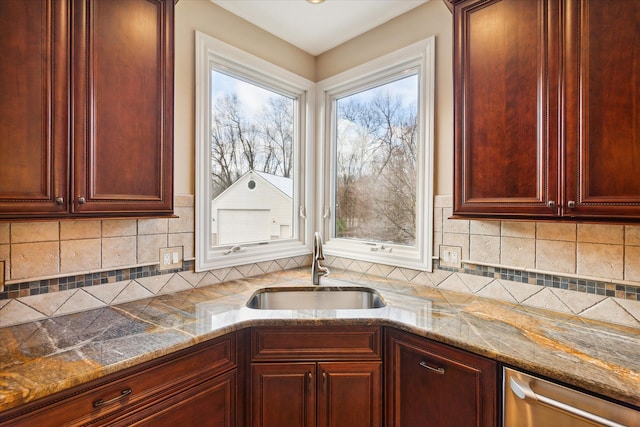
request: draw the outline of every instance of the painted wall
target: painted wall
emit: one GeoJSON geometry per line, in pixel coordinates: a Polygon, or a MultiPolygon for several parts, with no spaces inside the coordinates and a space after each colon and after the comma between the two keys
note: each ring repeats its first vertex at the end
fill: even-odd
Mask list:
{"type": "Polygon", "coordinates": [[[195,153],[194,149],[195,131],[195,31],[197,30],[266,60],[310,80],[315,81],[315,57],[236,16],[207,0],[180,0],[176,6],[175,17],[175,118],[174,123],[175,157],[174,161],[175,175],[174,186],[176,194],[195,194],[195,153]]]}

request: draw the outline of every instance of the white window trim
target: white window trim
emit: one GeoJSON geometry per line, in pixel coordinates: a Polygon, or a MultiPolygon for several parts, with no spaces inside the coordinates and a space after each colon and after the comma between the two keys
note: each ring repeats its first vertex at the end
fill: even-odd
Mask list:
{"type": "Polygon", "coordinates": [[[313,107],[315,103],[315,84],[310,81],[284,69],[200,32],[195,31],[196,79],[195,97],[196,101],[196,198],[196,272],[204,271],[303,255],[310,253],[314,219],[304,214],[313,203],[312,179],[314,167],[310,154],[313,137],[313,107]],[[297,130],[299,141],[297,148],[294,177],[294,225],[297,229],[297,238],[280,241],[271,241],[267,244],[241,245],[241,250],[231,252],[229,247],[211,247],[211,190],[210,179],[211,169],[209,140],[211,93],[209,74],[212,61],[219,66],[238,71],[256,81],[265,83],[268,87],[277,88],[285,92],[300,95],[299,112],[301,127],[297,130]]]}
{"type": "Polygon", "coordinates": [[[323,171],[324,177],[318,180],[318,191],[317,202],[322,211],[316,225],[325,238],[324,254],[371,262],[428,271],[432,271],[433,205],[433,192],[434,100],[435,58],[435,36],[424,40],[331,77],[317,84],[317,142],[317,166],[319,171],[323,171]],[[393,248],[391,252],[378,250],[372,251],[372,246],[361,242],[347,239],[331,238],[334,234],[333,207],[335,202],[332,198],[335,176],[332,170],[333,149],[332,99],[335,95],[366,86],[367,82],[378,80],[391,73],[399,74],[404,70],[414,69],[419,66],[420,93],[419,104],[419,133],[418,144],[423,144],[418,160],[419,170],[417,193],[418,210],[416,236],[416,247],[409,248],[398,245],[384,245],[393,248]]]}

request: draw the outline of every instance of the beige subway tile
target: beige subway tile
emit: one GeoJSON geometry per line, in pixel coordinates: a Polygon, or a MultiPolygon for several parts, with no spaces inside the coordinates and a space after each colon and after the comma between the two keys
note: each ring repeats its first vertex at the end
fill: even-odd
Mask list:
{"type": "Polygon", "coordinates": [[[102,268],[109,268],[114,267],[127,266],[136,264],[136,236],[127,236],[123,237],[102,238],[102,268]]]}
{"type": "Polygon", "coordinates": [[[522,302],[524,305],[541,308],[558,312],[570,314],[573,314],[571,309],[565,304],[562,301],[550,288],[543,287],[540,291],[536,293],[522,302]]]}
{"type": "Polygon", "coordinates": [[[193,259],[195,256],[194,239],[194,233],[174,233],[168,235],[168,247],[183,246],[183,258],[186,260],[193,259]]]}
{"type": "Polygon", "coordinates": [[[24,304],[16,299],[12,299],[0,309],[0,327],[3,327],[30,322],[46,318],[45,315],[24,304]]]}
{"type": "Polygon", "coordinates": [[[535,239],[536,224],[533,222],[517,222],[503,221],[501,228],[501,235],[504,237],[511,237],[528,238],[535,239]]]}
{"type": "Polygon", "coordinates": [[[189,207],[193,208],[195,205],[195,199],[194,195],[188,194],[184,194],[180,195],[175,195],[174,200],[174,207],[189,207]]]}
{"type": "Polygon", "coordinates": [[[534,268],[535,264],[535,240],[531,239],[516,237],[501,237],[501,248],[500,263],[503,265],[524,268],[534,268]]]}
{"type": "Polygon", "coordinates": [[[154,294],[142,286],[138,283],[132,279],[127,285],[111,302],[112,305],[118,304],[150,297],[154,296],[154,294]]]}
{"type": "Polygon", "coordinates": [[[477,292],[476,291],[476,295],[483,297],[501,300],[513,303],[517,303],[518,302],[512,294],[497,280],[491,282],[477,292]]]}
{"type": "Polygon", "coordinates": [[[151,235],[137,236],[137,263],[159,263],[159,249],[167,247],[167,234],[155,234],[151,235]]]}
{"type": "Polygon", "coordinates": [[[164,218],[155,218],[153,219],[142,219],[138,220],[138,235],[162,234],[166,234],[168,231],[168,219],[164,218]]]}
{"type": "Polygon", "coordinates": [[[59,265],[60,261],[59,254],[59,241],[53,242],[22,243],[11,245],[11,276],[12,280],[41,277],[55,275],[59,273],[59,265]]]}
{"type": "Polygon", "coordinates": [[[98,220],[92,221],[62,221],[60,224],[60,240],[73,240],[84,239],[101,238],[101,222],[98,220]]]}
{"type": "Polygon", "coordinates": [[[496,236],[500,236],[501,230],[501,221],[470,221],[470,234],[481,235],[496,236]]]}
{"type": "Polygon", "coordinates": [[[616,323],[636,328],[640,328],[640,322],[639,322],[613,298],[606,298],[597,304],[585,310],[581,314],[581,316],[602,321],[616,323]]]}
{"type": "Polygon", "coordinates": [[[0,223],[0,244],[9,244],[10,242],[10,224],[8,223],[0,223]]]}
{"type": "Polygon", "coordinates": [[[134,218],[130,220],[102,220],[102,237],[110,237],[131,236],[135,236],[137,233],[137,222],[134,218]]]}
{"type": "Polygon", "coordinates": [[[605,278],[618,279],[623,279],[623,256],[624,250],[622,245],[616,245],[578,242],[577,249],[577,274],[581,275],[605,278]]]}
{"type": "Polygon", "coordinates": [[[499,236],[491,236],[470,234],[470,260],[480,262],[498,264],[500,263],[500,248],[501,240],[499,236]]]}
{"type": "Polygon", "coordinates": [[[452,208],[453,206],[453,196],[451,195],[436,195],[434,198],[434,205],[435,207],[446,208],[452,208]]]}
{"type": "Polygon", "coordinates": [[[5,262],[5,270],[0,272],[6,280],[10,280],[11,279],[10,272],[10,245],[6,244],[0,244],[0,260],[6,261],[5,262]]]}
{"type": "Polygon", "coordinates": [[[443,209],[441,208],[434,208],[433,213],[433,223],[434,231],[442,232],[443,228],[443,209]]]}
{"type": "Polygon", "coordinates": [[[459,273],[455,273],[465,284],[471,292],[475,294],[490,283],[495,280],[493,277],[488,277],[459,273]]]}
{"type": "Polygon", "coordinates": [[[22,223],[11,223],[11,244],[20,243],[53,241],[59,241],[59,222],[26,222],[22,223]]]}
{"type": "Polygon", "coordinates": [[[625,225],[625,244],[628,245],[640,246],[640,226],[634,225],[625,225]]]}
{"type": "Polygon", "coordinates": [[[540,222],[536,224],[537,228],[537,239],[545,240],[566,241],[576,242],[576,224],[549,222],[540,222]]]}
{"type": "Polygon", "coordinates": [[[438,231],[434,231],[433,236],[433,246],[432,251],[433,249],[433,254],[435,255],[439,254],[439,247],[442,243],[443,239],[443,233],[438,231]]]}
{"type": "Polygon", "coordinates": [[[180,217],[176,218],[171,218],[168,220],[169,226],[169,233],[175,233],[194,232],[195,230],[194,209],[190,207],[176,207],[173,212],[180,217]]]}
{"type": "Polygon", "coordinates": [[[576,242],[570,241],[537,240],[536,245],[536,268],[542,270],[555,272],[576,274],[576,242]]]}
{"type": "Polygon", "coordinates": [[[461,280],[459,276],[454,274],[450,276],[440,283],[438,286],[439,289],[444,289],[457,292],[468,294],[473,293],[467,286],[464,281],[461,280]]]}
{"type": "Polygon", "coordinates": [[[640,281],[640,246],[627,246],[625,249],[624,277],[625,280],[634,281],[640,281]]]}
{"type": "Polygon", "coordinates": [[[496,280],[514,297],[517,302],[521,303],[539,292],[544,288],[543,286],[535,285],[527,283],[518,282],[507,280],[496,280]]]}
{"type": "Polygon", "coordinates": [[[596,224],[578,224],[578,229],[577,238],[578,242],[596,243],[619,244],[624,244],[624,225],[596,224]]]}
{"type": "Polygon", "coordinates": [[[445,232],[443,235],[443,245],[454,246],[458,246],[462,248],[462,259],[465,260],[469,259],[469,234],[449,233],[445,232]]]}
{"type": "Polygon", "coordinates": [[[60,273],[67,273],[87,271],[99,269],[101,266],[101,239],[83,239],[81,240],[66,240],[60,242],[60,273]]]}
{"type": "Polygon", "coordinates": [[[446,233],[469,233],[469,220],[455,219],[449,219],[452,214],[452,208],[443,208],[443,231],[446,233]]]}
{"type": "Polygon", "coordinates": [[[60,291],[44,294],[27,296],[19,298],[19,301],[28,306],[48,316],[51,316],[78,290],[74,289],[60,291]]]}

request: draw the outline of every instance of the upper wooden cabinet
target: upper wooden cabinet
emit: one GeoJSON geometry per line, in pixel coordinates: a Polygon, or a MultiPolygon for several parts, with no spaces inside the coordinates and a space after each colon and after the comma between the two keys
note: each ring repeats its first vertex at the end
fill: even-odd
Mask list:
{"type": "Polygon", "coordinates": [[[170,0],[33,0],[8,0],[0,2],[0,45],[2,50],[0,92],[0,148],[3,160],[0,166],[0,218],[157,215],[171,214],[173,209],[173,38],[174,1],[170,0]]]}
{"type": "Polygon", "coordinates": [[[455,171],[454,200],[454,216],[484,218],[640,220],[640,68],[640,3],[633,0],[610,1],[606,0],[454,0],[455,171]]]}

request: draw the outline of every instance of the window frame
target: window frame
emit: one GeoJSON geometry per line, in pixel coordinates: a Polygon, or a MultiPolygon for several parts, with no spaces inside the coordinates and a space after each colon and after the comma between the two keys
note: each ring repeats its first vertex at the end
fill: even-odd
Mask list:
{"type": "Polygon", "coordinates": [[[428,38],[323,80],[317,84],[317,117],[318,129],[316,133],[318,143],[317,158],[317,168],[324,173],[319,180],[317,202],[322,208],[316,225],[325,238],[324,253],[328,255],[432,272],[433,240],[434,115],[435,53],[435,37],[428,38]],[[417,68],[419,77],[418,142],[418,164],[416,214],[416,245],[412,248],[400,245],[369,242],[335,237],[335,196],[334,191],[336,183],[335,164],[335,127],[334,119],[335,99],[393,80],[417,68]]]}
{"type": "Polygon", "coordinates": [[[306,218],[306,212],[313,202],[312,180],[314,165],[310,157],[314,126],[315,84],[308,80],[276,65],[232,46],[206,34],[195,31],[196,59],[195,69],[196,131],[195,150],[196,154],[195,239],[196,253],[195,268],[197,272],[261,262],[309,254],[311,237],[313,230],[313,218],[306,218]],[[297,136],[294,151],[295,160],[294,173],[293,225],[297,231],[292,239],[270,241],[266,244],[262,243],[240,244],[241,250],[232,250],[235,244],[211,247],[211,182],[210,141],[208,137],[211,127],[211,81],[210,74],[213,64],[219,69],[274,91],[298,97],[297,119],[294,131],[297,136]]]}

